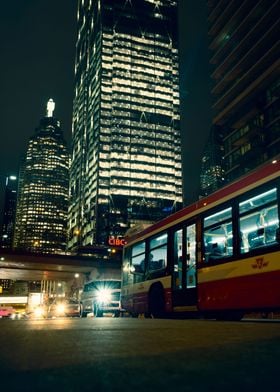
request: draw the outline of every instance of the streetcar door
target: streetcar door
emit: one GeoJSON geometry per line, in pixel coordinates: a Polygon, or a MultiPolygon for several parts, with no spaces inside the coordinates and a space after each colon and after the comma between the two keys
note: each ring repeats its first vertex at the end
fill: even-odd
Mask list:
{"type": "Polygon", "coordinates": [[[196,224],[191,224],[179,229],[173,233],[174,242],[174,246],[173,282],[172,286],[173,298],[173,303],[174,307],[179,306],[187,306],[196,304],[196,224]]]}
{"type": "Polygon", "coordinates": [[[183,279],[185,267],[183,261],[183,229],[180,229],[174,232],[174,254],[173,275],[173,281],[172,286],[173,290],[182,290],[184,286],[183,281],[183,279]]]}
{"type": "Polygon", "coordinates": [[[186,242],[186,280],[185,282],[187,290],[191,290],[195,292],[196,292],[197,281],[196,278],[196,243],[196,224],[192,224],[186,227],[186,238],[185,236],[186,242]]]}

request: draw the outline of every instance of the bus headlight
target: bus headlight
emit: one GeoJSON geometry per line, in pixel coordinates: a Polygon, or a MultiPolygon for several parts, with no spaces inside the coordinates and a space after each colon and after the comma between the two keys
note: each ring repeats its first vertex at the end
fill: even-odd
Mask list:
{"type": "Polygon", "coordinates": [[[97,296],[97,301],[100,303],[106,303],[111,302],[111,291],[108,289],[102,289],[98,291],[97,296]]]}

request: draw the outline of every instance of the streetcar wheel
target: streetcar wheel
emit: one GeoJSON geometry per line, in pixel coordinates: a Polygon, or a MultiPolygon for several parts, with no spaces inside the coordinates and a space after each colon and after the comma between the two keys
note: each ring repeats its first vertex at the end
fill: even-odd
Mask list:
{"type": "Polygon", "coordinates": [[[154,318],[163,318],[165,315],[165,308],[164,291],[161,285],[156,285],[151,288],[149,295],[149,314],[154,318]]]}

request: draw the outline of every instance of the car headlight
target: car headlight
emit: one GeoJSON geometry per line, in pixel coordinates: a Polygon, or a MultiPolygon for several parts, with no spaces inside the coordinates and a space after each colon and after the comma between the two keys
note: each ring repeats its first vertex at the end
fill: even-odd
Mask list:
{"type": "Polygon", "coordinates": [[[44,312],[43,313],[43,309],[39,307],[35,309],[34,312],[34,316],[37,317],[42,317],[44,312]]]}
{"type": "Polygon", "coordinates": [[[111,291],[108,289],[102,289],[98,291],[97,296],[97,301],[100,303],[107,303],[111,301],[111,291]]]}
{"type": "Polygon", "coordinates": [[[66,310],[65,304],[58,304],[56,307],[56,313],[59,314],[64,314],[65,312],[65,308],[66,310]]]}

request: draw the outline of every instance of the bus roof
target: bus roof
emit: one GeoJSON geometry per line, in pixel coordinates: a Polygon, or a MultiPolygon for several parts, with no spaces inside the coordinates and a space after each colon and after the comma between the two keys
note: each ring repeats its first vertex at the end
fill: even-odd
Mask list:
{"type": "Polygon", "coordinates": [[[155,234],[176,224],[186,219],[186,217],[190,218],[209,209],[241,194],[244,192],[256,187],[276,178],[279,176],[280,166],[280,159],[266,164],[230,183],[206,197],[202,198],[177,212],[151,225],[142,231],[131,235],[125,236],[126,246],[136,241],[143,239],[152,234],[155,234]]]}
{"type": "Polygon", "coordinates": [[[85,281],[85,285],[86,285],[93,282],[95,283],[96,281],[97,283],[104,282],[119,282],[122,280],[119,278],[99,278],[95,279],[92,279],[86,282],[85,281]]]}

